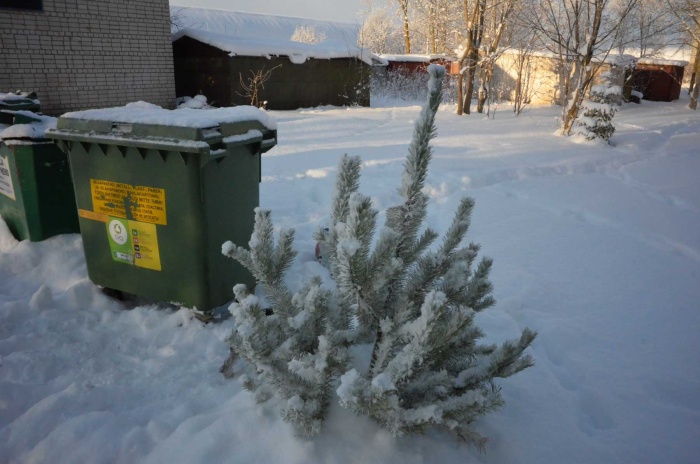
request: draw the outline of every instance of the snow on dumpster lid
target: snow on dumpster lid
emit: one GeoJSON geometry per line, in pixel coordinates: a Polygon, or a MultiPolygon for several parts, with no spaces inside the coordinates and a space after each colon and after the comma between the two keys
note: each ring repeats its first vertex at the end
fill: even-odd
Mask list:
{"type": "Polygon", "coordinates": [[[46,130],[56,128],[56,118],[37,114],[29,111],[5,111],[5,113],[10,113],[16,116],[23,116],[28,119],[34,120],[34,122],[10,125],[3,129],[3,125],[0,125],[0,140],[8,142],[9,139],[44,139],[46,130]]]}
{"type": "MultiPolygon", "coordinates": [[[[135,102],[122,107],[89,110],[67,113],[58,119],[56,129],[46,131],[47,138],[68,141],[89,142],[168,150],[175,149],[182,152],[211,154],[211,146],[221,142],[224,137],[258,130],[268,151],[276,142],[276,121],[264,111],[251,106],[243,106],[205,110],[186,108],[175,110],[167,110],[147,102],[135,102]]],[[[247,142],[254,143],[252,137],[247,142]]]]}
{"type": "Polygon", "coordinates": [[[5,103],[15,104],[17,103],[30,102],[38,105],[40,103],[39,100],[31,97],[32,94],[4,93],[0,93],[0,104],[5,103]]]}
{"type": "Polygon", "coordinates": [[[277,129],[276,121],[263,110],[250,106],[242,106],[204,110],[185,108],[174,110],[168,110],[152,104],[140,101],[128,104],[122,107],[87,110],[67,113],[61,116],[62,119],[73,119],[107,121],[134,124],[149,124],[165,126],[182,127],[203,129],[220,125],[243,122],[254,120],[259,122],[268,129],[273,130],[277,129]]]}

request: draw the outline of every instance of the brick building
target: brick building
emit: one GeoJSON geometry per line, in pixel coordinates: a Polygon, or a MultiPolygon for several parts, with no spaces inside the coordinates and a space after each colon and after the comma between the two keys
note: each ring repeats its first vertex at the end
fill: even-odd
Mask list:
{"type": "Polygon", "coordinates": [[[45,114],[58,115],[68,111],[123,105],[131,101],[143,100],[170,108],[174,106],[175,89],[168,0],[0,0],[0,94],[18,90],[37,92],[45,114]]]}

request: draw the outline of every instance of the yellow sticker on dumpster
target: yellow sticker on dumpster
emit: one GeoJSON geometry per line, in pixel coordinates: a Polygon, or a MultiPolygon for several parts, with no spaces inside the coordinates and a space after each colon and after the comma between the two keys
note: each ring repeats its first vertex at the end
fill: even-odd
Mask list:
{"type": "Polygon", "coordinates": [[[162,270],[161,266],[157,236],[156,225],[123,219],[111,216],[106,224],[111,255],[113,260],[121,263],[158,271],[162,270]]]}
{"type": "Polygon", "coordinates": [[[146,186],[136,186],[128,184],[90,178],[93,209],[95,213],[122,218],[135,221],[163,225],[167,225],[165,190],[146,186]]]}
{"type": "Polygon", "coordinates": [[[129,225],[131,232],[131,238],[134,250],[134,262],[136,266],[159,271],[161,270],[161,266],[157,236],[156,227],[154,224],[129,221],[129,225]]]}
{"type": "Polygon", "coordinates": [[[78,209],[78,215],[83,218],[101,222],[109,222],[109,216],[102,214],[82,209],[78,209]]]}

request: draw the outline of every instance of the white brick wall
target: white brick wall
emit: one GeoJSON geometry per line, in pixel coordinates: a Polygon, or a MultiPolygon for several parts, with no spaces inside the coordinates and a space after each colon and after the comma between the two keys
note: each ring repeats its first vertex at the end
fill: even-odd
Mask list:
{"type": "Polygon", "coordinates": [[[0,93],[18,90],[37,92],[44,114],[58,115],[68,111],[122,105],[132,101],[143,100],[169,108],[174,107],[175,91],[168,0],[43,0],[43,11],[29,11],[0,8],[0,93]]]}

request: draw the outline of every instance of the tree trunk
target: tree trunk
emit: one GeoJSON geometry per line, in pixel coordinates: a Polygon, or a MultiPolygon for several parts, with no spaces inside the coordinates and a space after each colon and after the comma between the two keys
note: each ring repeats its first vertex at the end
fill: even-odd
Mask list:
{"type": "Polygon", "coordinates": [[[582,98],[581,92],[583,91],[580,86],[575,89],[572,95],[571,101],[569,105],[564,114],[564,120],[562,126],[562,133],[567,136],[571,135],[572,130],[580,109],[582,98]]]}
{"type": "Polygon", "coordinates": [[[464,114],[471,114],[470,108],[473,95],[474,82],[475,78],[476,71],[476,67],[478,56],[478,52],[476,50],[469,54],[468,61],[467,78],[466,89],[464,97],[464,114]]]}
{"type": "Polygon", "coordinates": [[[456,115],[462,115],[464,106],[463,97],[463,87],[464,75],[462,71],[462,64],[463,63],[459,62],[460,68],[458,75],[457,84],[457,108],[456,115]]]}
{"type": "Polygon", "coordinates": [[[464,98],[464,113],[469,115],[471,112],[471,104],[473,93],[474,71],[471,67],[467,71],[467,77],[466,88],[464,98]]]}
{"type": "Polygon", "coordinates": [[[482,82],[480,86],[478,91],[477,106],[477,113],[482,114],[484,110],[485,103],[488,96],[488,93],[484,84],[484,82],[482,82]]]}
{"type": "Polygon", "coordinates": [[[491,69],[488,62],[485,66],[482,61],[482,70],[480,73],[480,85],[478,93],[477,112],[481,114],[484,110],[485,104],[489,97],[490,91],[490,85],[492,76],[491,69]]]}
{"type": "Polygon", "coordinates": [[[376,364],[377,358],[378,349],[382,342],[383,338],[383,333],[381,329],[377,329],[374,346],[373,347],[370,364],[370,371],[374,370],[376,364]]]}
{"type": "Polygon", "coordinates": [[[514,112],[517,116],[521,113],[523,105],[524,95],[523,82],[523,78],[525,63],[526,58],[523,52],[521,51],[517,58],[516,65],[517,78],[516,79],[515,89],[514,106],[514,112]]]}
{"type": "Polygon", "coordinates": [[[399,2],[402,10],[403,15],[404,31],[404,36],[405,42],[406,54],[411,54],[411,47],[409,26],[408,11],[408,0],[404,0],[399,2]]]}
{"type": "Polygon", "coordinates": [[[696,50],[696,54],[695,58],[694,67],[693,77],[696,79],[694,83],[691,79],[691,84],[690,88],[692,91],[689,106],[689,108],[693,110],[697,110],[697,106],[699,94],[700,86],[697,77],[700,72],[700,46],[696,50]]]}
{"type": "Polygon", "coordinates": [[[697,83],[697,77],[700,70],[700,41],[698,41],[695,53],[695,60],[694,58],[689,87],[689,94],[692,95],[694,88],[697,83]]]}
{"type": "MultiPolygon", "coordinates": [[[[577,117],[579,109],[579,105],[576,101],[572,101],[571,106],[567,110],[565,114],[565,119],[563,123],[562,131],[563,135],[570,135],[573,128],[574,123],[577,117]]],[[[579,92],[575,92],[576,95],[579,92]]]]}
{"type": "Polygon", "coordinates": [[[429,33],[428,42],[429,48],[428,54],[436,54],[436,40],[435,7],[433,1],[431,1],[429,7],[429,33]]]}

